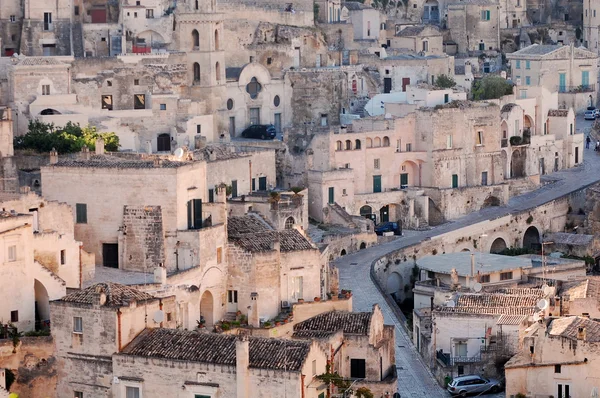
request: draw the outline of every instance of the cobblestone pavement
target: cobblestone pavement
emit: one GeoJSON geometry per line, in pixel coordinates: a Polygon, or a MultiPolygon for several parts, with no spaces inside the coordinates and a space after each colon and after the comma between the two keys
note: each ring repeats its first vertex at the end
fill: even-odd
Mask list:
{"type": "MultiPolygon", "coordinates": [[[[470,214],[456,221],[447,223],[428,231],[406,231],[405,236],[391,242],[369,248],[341,258],[335,262],[340,271],[340,288],[351,289],[353,293],[353,306],[355,311],[371,311],[373,304],[378,304],[384,313],[386,324],[396,325],[396,363],[398,371],[398,386],[401,397],[429,398],[446,397],[450,396],[435,381],[427,366],[422,360],[405,331],[370,278],[370,265],[376,259],[394,250],[414,244],[428,238],[478,222],[535,207],[594,183],[600,181],[600,155],[591,149],[584,149],[584,164],[575,168],[557,172],[542,178],[550,183],[535,191],[510,199],[508,206],[487,208],[475,213],[470,214]]],[[[591,124],[577,117],[577,130],[588,134],[591,124]]],[[[485,397],[500,397],[504,394],[494,394],[485,397]]]]}

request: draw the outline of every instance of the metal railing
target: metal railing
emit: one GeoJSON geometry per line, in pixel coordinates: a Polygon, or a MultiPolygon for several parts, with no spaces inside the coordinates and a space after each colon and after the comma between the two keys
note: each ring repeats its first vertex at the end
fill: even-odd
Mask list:
{"type": "Polygon", "coordinates": [[[557,91],[560,93],[578,93],[591,92],[595,92],[596,89],[595,84],[587,84],[585,85],[571,86],[561,85],[557,86],[557,91]]]}

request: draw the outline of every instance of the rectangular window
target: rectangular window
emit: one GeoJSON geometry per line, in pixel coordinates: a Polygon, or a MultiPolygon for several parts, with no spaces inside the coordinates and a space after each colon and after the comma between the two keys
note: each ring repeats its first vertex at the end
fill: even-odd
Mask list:
{"type": "Polygon", "coordinates": [[[143,94],[135,94],[134,97],[134,109],[145,109],[145,95],[143,94]]]}
{"type": "Polygon", "coordinates": [[[267,177],[265,176],[261,176],[263,177],[259,177],[259,191],[266,191],[267,189],[267,177]]]}
{"type": "Polygon", "coordinates": [[[453,136],[451,135],[447,135],[447,143],[446,148],[448,149],[452,149],[453,143],[453,136]]]}
{"type": "Polygon", "coordinates": [[[328,190],[328,202],[329,204],[333,204],[335,203],[334,192],[334,187],[329,187],[328,190]]]}
{"type": "Polygon", "coordinates": [[[526,99],[527,97],[527,90],[520,90],[520,98],[522,99],[526,99]]]}
{"type": "Polygon", "coordinates": [[[11,322],[14,323],[18,322],[19,321],[18,310],[13,310],[15,311],[11,311],[11,322]]]}
{"type": "Polygon", "coordinates": [[[66,263],[66,250],[61,250],[60,253],[60,263],[61,265],[65,265],[66,263]]]}
{"type": "Polygon", "coordinates": [[[12,245],[8,247],[8,261],[11,262],[17,261],[17,247],[16,245],[12,245]]]}
{"type": "Polygon", "coordinates": [[[163,111],[167,109],[167,108],[166,104],[160,104],[160,110],[163,111]]]}
{"type": "Polygon", "coordinates": [[[588,87],[589,85],[589,71],[582,71],[582,81],[581,85],[584,87],[588,87]]]}
{"type": "Polygon", "coordinates": [[[458,176],[457,174],[453,174],[452,177],[452,188],[458,188],[458,176]]]}
{"type": "Polygon", "coordinates": [[[236,290],[229,290],[227,291],[228,295],[228,303],[238,303],[238,291],[236,290]]]}
{"type": "Polygon", "coordinates": [[[488,184],[488,172],[486,171],[484,173],[483,171],[481,175],[482,183],[481,181],[482,186],[487,186],[488,184]]]}
{"type": "Polygon", "coordinates": [[[490,275],[480,275],[480,280],[479,278],[480,283],[489,283],[490,281],[490,275]]]}
{"type": "Polygon", "coordinates": [[[83,392],[75,391],[74,392],[74,398],[84,398],[83,392]]]}
{"type": "Polygon", "coordinates": [[[137,12],[134,12],[134,18],[137,18],[138,15],[137,12]]]}
{"type": "Polygon", "coordinates": [[[301,276],[295,276],[297,277],[292,277],[292,298],[296,300],[301,299],[303,299],[303,277],[301,276]]]}
{"type": "Polygon", "coordinates": [[[312,375],[315,376],[316,376],[317,372],[317,362],[318,361],[314,360],[312,362],[312,375]]]}
{"type": "Polygon", "coordinates": [[[328,115],[326,114],[321,114],[321,127],[322,125],[324,127],[328,125],[328,115]]]}
{"type": "Polygon", "coordinates": [[[202,229],[202,199],[192,199],[187,202],[187,211],[188,229],[202,229]]]}
{"type": "Polygon", "coordinates": [[[232,180],[231,187],[232,185],[232,198],[236,198],[238,195],[238,193],[237,180],[232,180]]]}
{"type": "Polygon", "coordinates": [[[570,125],[570,135],[573,135],[574,133],[574,127],[572,123],[570,125]]]}
{"type": "Polygon", "coordinates": [[[74,14],[75,16],[79,16],[79,6],[74,6],[74,14]]]}
{"type": "Polygon", "coordinates": [[[449,94],[444,94],[444,103],[448,103],[449,101],[449,94]]]}
{"type": "Polygon", "coordinates": [[[209,203],[214,203],[214,189],[209,189],[208,194],[208,199],[209,203]]]}
{"type": "Polygon", "coordinates": [[[351,358],[350,363],[350,377],[353,378],[360,379],[364,379],[366,375],[366,363],[365,359],[359,359],[351,358]]]}
{"type": "Polygon", "coordinates": [[[406,188],[408,185],[408,173],[401,173],[400,176],[400,187],[402,188],[406,188]]]}
{"type": "Polygon", "coordinates": [[[42,95],[50,95],[50,85],[42,85],[42,95]]]}
{"type": "Polygon", "coordinates": [[[379,169],[380,167],[380,159],[374,159],[374,169],[379,169]]]}
{"type": "Polygon", "coordinates": [[[76,203],[76,223],[81,224],[86,224],[87,222],[87,204],[76,203]]]}
{"type": "Polygon", "coordinates": [[[14,15],[10,15],[10,21],[11,23],[15,23],[16,21],[16,16],[14,15]]]}
{"type": "Polygon", "coordinates": [[[43,30],[46,31],[52,31],[52,14],[47,12],[45,13],[44,14],[44,26],[43,30]]]}
{"type": "Polygon", "coordinates": [[[411,143],[407,143],[406,146],[406,152],[411,152],[412,150],[412,145],[411,143]]]}
{"type": "Polygon", "coordinates": [[[526,68],[527,70],[531,69],[530,65],[530,61],[528,60],[526,60],[526,68]]]}
{"type": "Polygon", "coordinates": [[[520,69],[521,68],[520,61],[521,60],[516,60],[516,69],[520,69]]]}
{"type": "Polygon", "coordinates": [[[126,386],[126,397],[124,398],[140,398],[140,390],[138,387],[134,387],[126,386]]]}
{"type": "Polygon", "coordinates": [[[558,364],[554,366],[554,373],[561,373],[561,366],[562,365],[558,364]]]}
{"type": "Polygon", "coordinates": [[[483,137],[483,131],[478,131],[477,134],[477,145],[481,145],[480,146],[484,144],[483,137]]]}
{"type": "Polygon", "coordinates": [[[484,51],[485,49],[485,43],[481,42],[480,44],[479,42],[479,51],[484,51]]]}
{"type": "Polygon", "coordinates": [[[251,188],[252,192],[256,191],[256,179],[254,178],[252,178],[251,183],[251,188]]]}
{"type": "Polygon", "coordinates": [[[73,332],[76,333],[83,333],[83,328],[82,317],[73,317],[73,332]]]}
{"type": "Polygon", "coordinates": [[[527,86],[531,85],[531,80],[530,76],[526,76],[525,79],[525,83],[527,86]]]}
{"type": "Polygon", "coordinates": [[[146,9],[146,18],[149,19],[153,19],[154,17],[153,11],[155,10],[151,9],[146,9]]]}
{"type": "Polygon", "coordinates": [[[222,262],[222,247],[218,247],[216,252],[217,256],[217,264],[221,264],[222,262]]]}
{"type": "Polygon", "coordinates": [[[134,85],[137,85],[135,86],[139,85],[139,79],[134,79],[134,85]]]}
{"type": "Polygon", "coordinates": [[[511,280],[513,279],[513,275],[512,271],[508,271],[510,272],[504,272],[500,273],[500,280],[502,281],[507,280],[511,280]]]}
{"type": "Polygon", "coordinates": [[[113,108],[112,95],[102,95],[101,99],[102,103],[102,109],[113,110],[113,108]]]}

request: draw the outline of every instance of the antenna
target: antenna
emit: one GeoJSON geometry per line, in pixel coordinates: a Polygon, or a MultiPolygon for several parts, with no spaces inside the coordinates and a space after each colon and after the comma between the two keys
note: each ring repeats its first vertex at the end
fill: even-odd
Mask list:
{"type": "Polygon", "coordinates": [[[477,293],[481,292],[482,288],[482,284],[480,283],[475,283],[472,287],[473,291],[477,293]]]}
{"type": "Polygon", "coordinates": [[[153,318],[156,323],[160,323],[164,321],[164,313],[162,310],[158,310],[154,313],[153,318]]]}
{"type": "Polygon", "coordinates": [[[446,302],[446,306],[449,308],[454,308],[456,305],[455,301],[451,300],[450,300],[446,302]]]}
{"type": "Polygon", "coordinates": [[[177,148],[174,152],[174,156],[177,160],[181,160],[184,157],[185,153],[184,149],[182,148],[177,148]]]}
{"type": "Polygon", "coordinates": [[[537,303],[537,305],[536,305],[540,310],[544,310],[548,308],[549,304],[548,300],[544,299],[540,299],[537,303]]]}

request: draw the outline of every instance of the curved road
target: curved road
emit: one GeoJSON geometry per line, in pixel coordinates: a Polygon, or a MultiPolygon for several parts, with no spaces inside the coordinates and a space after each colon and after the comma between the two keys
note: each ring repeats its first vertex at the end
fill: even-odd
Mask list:
{"type": "MultiPolygon", "coordinates": [[[[560,171],[543,177],[544,181],[554,181],[535,191],[512,198],[506,206],[486,208],[478,212],[472,213],[458,220],[444,224],[428,231],[407,231],[406,235],[396,240],[339,258],[335,263],[340,270],[340,288],[353,290],[353,311],[371,311],[373,305],[378,304],[384,313],[386,324],[394,324],[396,328],[396,363],[398,371],[398,387],[402,397],[434,398],[441,397],[448,397],[447,393],[439,386],[417,352],[411,341],[370,277],[370,266],[373,261],[390,252],[422,241],[426,238],[431,237],[475,223],[535,207],[600,181],[600,156],[591,149],[584,149],[584,164],[569,170],[560,171]]],[[[578,132],[588,133],[592,124],[577,117],[578,132]]]]}

